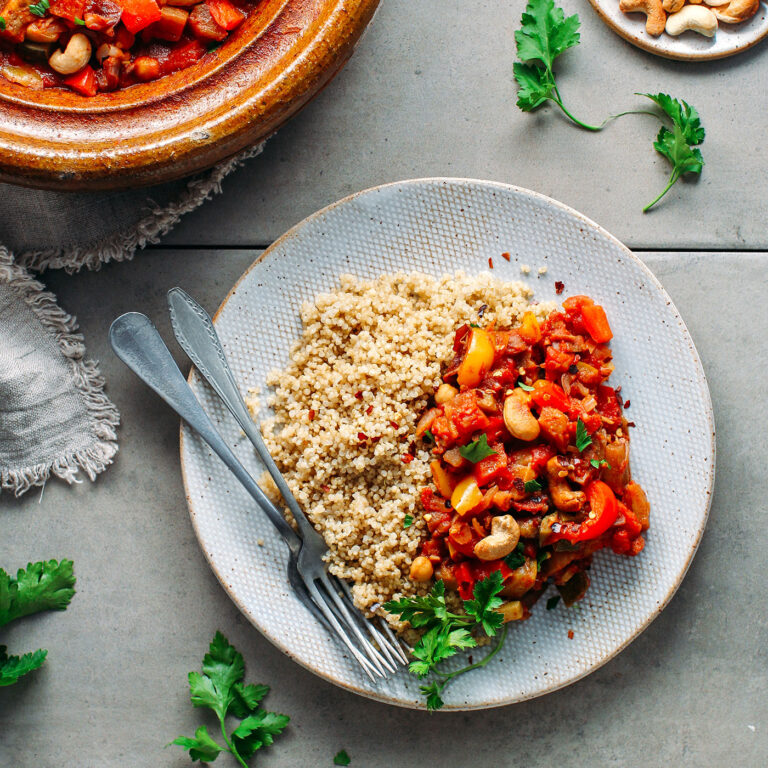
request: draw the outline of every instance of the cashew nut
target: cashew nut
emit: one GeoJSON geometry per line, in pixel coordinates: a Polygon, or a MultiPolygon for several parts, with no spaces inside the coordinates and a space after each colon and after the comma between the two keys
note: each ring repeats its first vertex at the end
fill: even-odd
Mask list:
{"type": "Polygon", "coordinates": [[[512,514],[493,517],[491,525],[491,534],[480,540],[474,547],[474,555],[480,559],[487,561],[495,560],[505,557],[513,551],[517,545],[520,537],[520,528],[512,514]]]}
{"type": "Polygon", "coordinates": [[[503,416],[506,427],[513,437],[526,441],[532,441],[540,435],[540,425],[529,409],[527,394],[521,388],[517,388],[504,399],[503,416]]]}
{"type": "Polygon", "coordinates": [[[560,472],[567,472],[560,462],[560,457],[556,456],[548,461],[546,467],[550,496],[555,507],[560,511],[573,513],[579,511],[586,501],[586,495],[581,491],[573,491],[568,482],[567,473],[560,477],[560,472]]]}
{"type": "Polygon", "coordinates": [[[705,0],[706,4],[709,6],[722,6],[727,5],[731,1],[729,0],[705,0]]]}
{"type": "MultiPolygon", "coordinates": [[[[677,12],[682,9],[685,3],[685,0],[662,0],[662,4],[665,11],[669,13],[673,13],[677,12]]],[[[721,0],[716,0],[714,1],[718,2],[721,0]]]]}
{"type": "Polygon", "coordinates": [[[640,12],[645,13],[647,17],[646,24],[646,30],[649,35],[656,36],[660,35],[664,30],[667,15],[662,4],[662,0],[620,0],[620,10],[626,13],[635,12],[640,12]]]}
{"type": "Polygon", "coordinates": [[[417,556],[411,564],[409,575],[413,581],[424,582],[432,578],[433,574],[433,568],[432,564],[428,558],[423,556],[417,556]]]}
{"type": "Polygon", "coordinates": [[[759,6],[759,0],[732,0],[727,5],[723,5],[711,9],[716,18],[724,23],[731,24],[740,23],[750,18],[756,13],[759,6]]]}
{"type": "Polygon", "coordinates": [[[678,36],[689,30],[708,37],[714,36],[718,26],[717,18],[711,10],[702,5],[684,6],[678,13],[670,14],[666,22],[666,32],[673,36],[678,36]]]}
{"type": "Polygon", "coordinates": [[[515,620],[521,620],[524,615],[524,610],[522,602],[517,600],[504,603],[496,609],[500,613],[504,616],[503,623],[515,620]]]}
{"type": "Polygon", "coordinates": [[[57,72],[64,75],[74,74],[87,65],[91,55],[92,46],[89,40],[83,33],[76,33],[71,38],[64,52],[59,50],[55,51],[49,59],[49,65],[57,72]]]}

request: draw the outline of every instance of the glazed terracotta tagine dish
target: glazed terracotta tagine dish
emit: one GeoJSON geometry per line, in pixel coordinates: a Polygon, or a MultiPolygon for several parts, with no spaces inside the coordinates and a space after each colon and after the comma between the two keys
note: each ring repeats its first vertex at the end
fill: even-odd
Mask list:
{"type": "Polygon", "coordinates": [[[152,0],[0,0],[0,180],[28,186],[61,190],[112,189],[156,184],[198,172],[269,136],[320,91],[343,66],[374,13],[379,0],[173,0],[161,5],[152,0]]]}

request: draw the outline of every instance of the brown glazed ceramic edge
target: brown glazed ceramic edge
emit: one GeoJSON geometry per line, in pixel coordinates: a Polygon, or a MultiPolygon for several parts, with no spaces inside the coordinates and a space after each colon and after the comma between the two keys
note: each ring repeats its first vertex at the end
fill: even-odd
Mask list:
{"type": "Polygon", "coordinates": [[[115,93],[88,99],[58,90],[29,92],[0,78],[0,180],[25,186],[61,190],[94,190],[146,186],[185,177],[208,167],[269,136],[320,91],[344,65],[377,8],[379,0],[262,0],[265,19],[249,18],[247,27],[219,50],[195,66],[164,79],[115,93]]]}

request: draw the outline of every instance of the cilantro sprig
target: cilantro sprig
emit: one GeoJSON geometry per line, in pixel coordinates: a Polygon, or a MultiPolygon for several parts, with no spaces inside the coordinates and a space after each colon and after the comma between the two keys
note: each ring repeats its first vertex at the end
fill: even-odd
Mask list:
{"type": "Polygon", "coordinates": [[[465,445],[459,448],[460,455],[474,464],[492,455],[496,455],[496,451],[490,448],[487,441],[487,435],[481,434],[480,438],[465,445]]]}
{"type": "Polygon", "coordinates": [[[39,0],[38,4],[29,5],[28,8],[29,12],[36,16],[41,17],[41,18],[45,16],[50,7],[50,0],[39,0]]]}
{"type": "Polygon", "coordinates": [[[258,749],[272,745],[276,736],[280,735],[290,720],[288,716],[267,711],[258,706],[269,691],[268,685],[244,684],[244,658],[228,641],[221,632],[217,631],[203,659],[202,672],[190,672],[188,676],[191,702],[196,707],[207,707],[213,710],[218,719],[225,746],[221,746],[209,733],[205,725],[198,727],[193,737],[179,736],[170,743],[188,749],[191,761],[213,762],[221,752],[230,752],[240,765],[247,768],[247,762],[258,749]],[[241,721],[228,735],[225,720],[229,715],[241,721]]]}
{"type": "Polygon", "coordinates": [[[589,125],[576,118],[565,106],[556,83],[553,67],[555,59],[567,50],[580,43],[580,21],[577,14],[565,17],[563,9],[555,6],[554,0],[529,0],[521,20],[521,28],[514,33],[518,56],[524,63],[516,62],[513,67],[514,76],[518,84],[518,95],[517,106],[523,111],[533,111],[548,101],[555,103],[569,119],[586,130],[600,131],[606,123],[597,126],[589,125]]]}
{"type": "Polygon", "coordinates": [[[671,188],[681,176],[689,173],[700,174],[704,165],[701,151],[696,147],[704,142],[705,132],[696,109],[684,101],[676,99],[664,93],[652,94],[639,94],[655,102],[670,118],[673,126],[672,130],[665,126],[661,127],[653,145],[655,149],[672,163],[673,169],[667,184],[660,194],[651,202],[642,209],[644,213],[656,204],[671,188]]]}
{"type": "Polygon", "coordinates": [[[429,595],[411,597],[389,602],[383,607],[389,612],[410,623],[415,629],[424,629],[425,633],[413,649],[414,660],[409,664],[409,670],[421,679],[433,674],[432,680],[419,688],[425,696],[428,710],[435,710],[443,707],[442,693],[451,680],[460,675],[488,664],[502,647],[506,634],[506,627],[503,623],[503,615],[496,610],[503,602],[499,595],[503,587],[503,578],[500,571],[496,571],[487,578],[475,584],[473,592],[473,599],[464,601],[465,614],[458,614],[449,610],[445,600],[445,583],[441,580],[437,581],[429,595]],[[444,672],[436,667],[444,661],[456,655],[459,651],[474,647],[478,644],[472,633],[483,630],[490,637],[498,636],[497,644],[482,660],[450,672],[444,672]]]}
{"type": "Polygon", "coordinates": [[[577,419],[575,440],[577,449],[579,452],[583,452],[588,446],[592,444],[592,440],[583,421],[579,418],[577,419]]]}
{"type": "MultiPolygon", "coordinates": [[[[55,560],[43,561],[28,564],[25,569],[19,569],[15,578],[0,568],[0,626],[32,614],[49,610],[65,610],[74,595],[75,580],[72,560],[63,559],[59,562],[55,560]]],[[[44,662],[47,656],[47,651],[42,649],[19,656],[8,656],[6,646],[0,644],[0,688],[14,684],[23,676],[39,668],[44,662]]]]}
{"type": "Polygon", "coordinates": [[[0,15],[0,31],[4,31],[6,28],[6,22],[4,17],[0,15]]]}
{"type": "Polygon", "coordinates": [[[350,766],[351,760],[346,750],[342,749],[334,757],[333,764],[339,766],[350,766]]]}

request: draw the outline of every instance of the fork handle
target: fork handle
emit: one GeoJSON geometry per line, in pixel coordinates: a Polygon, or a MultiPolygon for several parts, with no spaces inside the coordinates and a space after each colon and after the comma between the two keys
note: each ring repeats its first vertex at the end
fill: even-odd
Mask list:
{"type": "Polygon", "coordinates": [[[146,384],[152,389],[192,427],[220,458],[242,484],[272,522],[291,550],[297,553],[302,545],[300,539],[241,463],[220,435],[198,401],[172,357],[162,338],[148,317],[140,313],[131,312],[118,317],[112,324],[109,331],[109,340],[117,356],[146,384]]]}
{"type": "Polygon", "coordinates": [[[223,347],[210,317],[203,307],[178,286],[167,292],[172,328],[178,342],[198,370],[219,396],[252,443],[292,513],[304,541],[316,540],[324,546],[324,542],[307,518],[269,452],[258,427],[248,411],[225,355],[223,347]]]}

